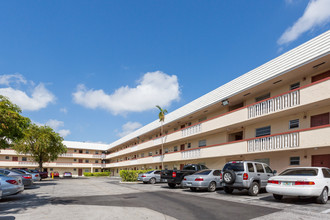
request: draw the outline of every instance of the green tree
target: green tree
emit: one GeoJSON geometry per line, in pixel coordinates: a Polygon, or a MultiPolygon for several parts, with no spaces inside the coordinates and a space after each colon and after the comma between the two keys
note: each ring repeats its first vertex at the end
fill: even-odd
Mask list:
{"type": "Polygon", "coordinates": [[[30,119],[22,116],[19,114],[21,113],[21,109],[16,105],[12,103],[5,97],[4,96],[0,95],[0,149],[4,149],[12,146],[12,144],[18,141],[24,137],[24,130],[28,127],[30,123],[30,119]]]}
{"type": "Polygon", "coordinates": [[[34,161],[38,163],[40,172],[42,170],[44,162],[50,162],[56,160],[58,156],[67,152],[67,148],[62,142],[63,138],[51,128],[47,126],[40,126],[32,124],[24,131],[25,135],[23,139],[18,142],[13,148],[19,153],[27,154],[31,155],[34,161]]]}
{"type": "Polygon", "coordinates": [[[159,116],[158,114],[159,120],[161,123],[161,142],[162,152],[161,156],[162,164],[162,169],[164,169],[163,158],[164,158],[163,154],[164,156],[164,150],[163,148],[164,144],[163,129],[163,124],[165,120],[165,114],[168,113],[166,109],[163,109],[158,105],[155,106],[159,109],[159,116]]]}

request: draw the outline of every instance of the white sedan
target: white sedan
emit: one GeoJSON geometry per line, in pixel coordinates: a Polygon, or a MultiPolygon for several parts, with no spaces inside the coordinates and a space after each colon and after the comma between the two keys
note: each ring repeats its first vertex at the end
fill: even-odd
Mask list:
{"type": "Polygon", "coordinates": [[[280,200],[285,196],[297,196],[316,197],[318,203],[322,204],[326,204],[328,200],[330,185],[330,169],[323,167],[301,167],[297,168],[291,168],[287,169],[277,176],[269,178],[266,188],[267,192],[272,193],[275,199],[280,200]]]}

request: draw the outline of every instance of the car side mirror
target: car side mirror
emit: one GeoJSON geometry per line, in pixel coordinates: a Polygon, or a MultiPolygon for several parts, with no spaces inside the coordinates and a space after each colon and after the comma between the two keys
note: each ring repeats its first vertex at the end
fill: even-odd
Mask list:
{"type": "Polygon", "coordinates": [[[276,170],[273,170],[273,171],[274,176],[277,172],[276,170]]]}

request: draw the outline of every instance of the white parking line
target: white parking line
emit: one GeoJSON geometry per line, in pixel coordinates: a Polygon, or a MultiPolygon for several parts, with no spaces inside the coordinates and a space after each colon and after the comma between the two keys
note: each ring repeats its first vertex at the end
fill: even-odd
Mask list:
{"type": "Polygon", "coordinates": [[[330,213],[330,209],[328,209],[323,211],[320,213],[325,214],[330,213]]]}

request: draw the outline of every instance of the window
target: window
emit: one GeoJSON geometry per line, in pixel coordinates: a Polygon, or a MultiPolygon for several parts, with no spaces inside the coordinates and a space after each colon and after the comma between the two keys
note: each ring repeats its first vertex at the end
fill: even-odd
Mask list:
{"type": "Polygon", "coordinates": [[[76,148],[75,150],[74,148],[74,152],[77,152],[76,148]]]}
{"type": "Polygon", "coordinates": [[[257,102],[270,98],[270,93],[266,93],[268,94],[265,94],[261,96],[255,98],[256,103],[257,102]]]}
{"type": "Polygon", "coordinates": [[[249,173],[250,172],[255,172],[254,167],[252,163],[247,163],[249,173]]]}
{"type": "Polygon", "coordinates": [[[258,173],[264,173],[264,170],[262,164],[256,163],[255,164],[257,172],[258,173]]]}
{"type": "Polygon", "coordinates": [[[191,124],[193,123],[189,122],[188,121],[187,126],[191,126],[191,124]]]}
{"type": "Polygon", "coordinates": [[[167,169],[168,169],[168,165],[165,165],[164,168],[167,169]]]}
{"type": "Polygon", "coordinates": [[[74,159],[74,162],[78,161],[76,160],[78,159],[74,159]]]}
{"type": "Polygon", "coordinates": [[[175,126],[174,131],[177,131],[179,129],[176,127],[175,126]]]}
{"type": "Polygon", "coordinates": [[[300,87],[300,82],[295,83],[290,85],[290,90],[293,90],[300,87]]]}
{"type": "Polygon", "coordinates": [[[327,169],[323,168],[322,171],[325,178],[330,178],[330,169],[327,169]]]}
{"type": "Polygon", "coordinates": [[[148,152],[150,153],[147,155],[152,156],[152,152],[148,152]]]}
{"type": "Polygon", "coordinates": [[[27,158],[26,157],[22,157],[22,161],[27,161],[27,158]]]}
{"type": "Polygon", "coordinates": [[[220,170],[216,170],[213,172],[213,176],[220,176],[221,171],[220,170]]]}
{"type": "Polygon", "coordinates": [[[199,145],[197,146],[201,147],[206,146],[206,140],[200,140],[199,143],[199,145]]]}
{"type": "Polygon", "coordinates": [[[174,152],[178,151],[178,147],[176,145],[174,148],[174,152]]]}
{"type": "Polygon", "coordinates": [[[83,153],[83,150],[79,150],[79,153],[83,153]]]}
{"type": "Polygon", "coordinates": [[[188,143],[187,146],[188,149],[191,148],[191,143],[188,143]]]}
{"type": "Polygon", "coordinates": [[[9,156],[5,156],[5,160],[6,158],[7,160],[11,158],[9,156]]]}
{"type": "Polygon", "coordinates": [[[99,161],[97,160],[95,160],[95,163],[99,163],[99,161]]]}
{"type": "Polygon", "coordinates": [[[293,119],[295,120],[290,120],[289,125],[289,129],[299,128],[299,119],[293,119]]]}
{"type": "Polygon", "coordinates": [[[99,172],[99,170],[97,169],[95,169],[95,172],[99,172]]]}
{"type": "Polygon", "coordinates": [[[89,172],[90,170],[89,169],[85,169],[85,172],[89,172]]]}
{"type": "Polygon", "coordinates": [[[273,173],[273,172],[270,167],[264,164],[264,167],[266,171],[266,173],[273,173]]]}
{"type": "Polygon", "coordinates": [[[313,127],[329,124],[329,112],[327,113],[311,116],[311,127],[313,127]]]}
{"type": "Polygon", "coordinates": [[[85,160],[85,163],[89,163],[89,160],[85,160]]]}
{"type": "Polygon", "coordinates": [[[158,150],[156,150],[155,153],[155,155],[158,155],[158,150]]]}
{"type": "Polygon", "coordinates": [[[53,171],[53,168],[50,168],[50,171],[53,171]]]}
{"type": "Polygon", "coordinates": [[[265,126],[267,127],[257,128],[256,131],[256,137],[259,137],[269,135],[271,134],[271,126],[265,126]]]}
{"type": "Polygon", "coordinates": [[[89,154],[89,152],[90,151],[86,150],[86,154],[89,154]]]}
{"type": "Polygon", "coordinates": [[[144,157],[144,153],[141,153],[141,157],[144,157]]]}
{"type": "Polygon", "coordinates": [[[95,151],[95,154],[99,154],[99,152],[97,151],[95,151]]]}
{"type": "Polygon", "coordinates": [[[300,157],[290,157],[290,165],[300,165],[300,157]]]}
{"type": "Polygon", "coordinates": [[[155,171],[154,174],[160,174],[161,171],[155,171]]]}
{"type": "Polygon", "coordinates": [[[204,118],[201,118],[197,121],[200,122],[207,120],[207,117],[202,117],[204,118]]]}

